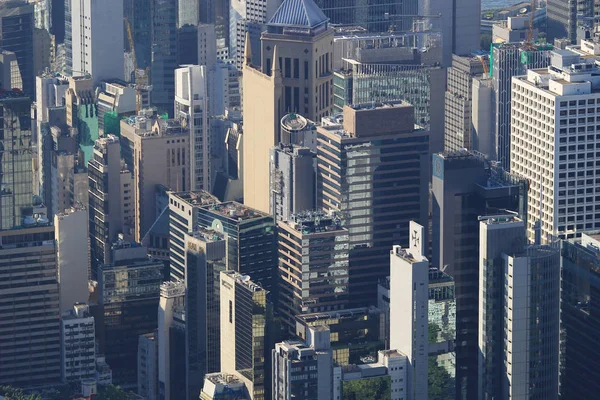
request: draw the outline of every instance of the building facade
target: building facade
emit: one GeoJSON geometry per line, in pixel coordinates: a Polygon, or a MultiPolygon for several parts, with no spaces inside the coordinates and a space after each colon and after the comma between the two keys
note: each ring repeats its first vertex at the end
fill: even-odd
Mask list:
{"type": "Polygon", "coordinates": [[[96,378],[95,328],[95,322],[94,317],[90,314],[88,304],[78,303],[73,305],[71,310],[63,313],[61,319],[61,377],[64,382],[92,379],[96,378]]]}

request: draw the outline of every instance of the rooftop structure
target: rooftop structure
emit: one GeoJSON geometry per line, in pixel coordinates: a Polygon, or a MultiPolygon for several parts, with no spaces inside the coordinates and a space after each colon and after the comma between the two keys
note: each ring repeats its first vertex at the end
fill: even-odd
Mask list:
{"type": "Polygon", "coordinates": [[[178,199],[189,204],[193,206],[202,207],[218,203],[219,200],[214,196],[208,192],[204,191],[186,191],[184,192],[171,192],[170,195],[173,199],[178,199]]]}
{"type": "Polygon", "coordinates": [[[239,220],[248,220],[256,218],[262,218],[269,215],[262,212],[234,201],[230,202],[217,203],[210,205],[204,207],[204,208],[213,212],[232,219],[239,220]]]}
{"type": "Polygon", "coordinates": [[[287,28],[308,28],[313,29],[326,23],[330,20],[312,0],[284,0],[279,8],[268,23],[269,26],[279,26],[287,28]]]}

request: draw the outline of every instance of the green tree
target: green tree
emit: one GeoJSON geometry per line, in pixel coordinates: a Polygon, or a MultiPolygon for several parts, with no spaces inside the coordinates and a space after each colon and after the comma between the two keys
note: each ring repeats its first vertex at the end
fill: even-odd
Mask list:
{"type": "Polygon", "coordinates": [[[454,378],[452,378],[444,368],[438,365],[435,356],[430,356],[428,359],[428,400],[452,400],[455,398],[454,394],[454,378]]]}
{"type": "Polygon", "coordinates": [[[112,385],[104,385],[98,387],[98,394],[95,398],[95,400],[128,400],[133,397],[131,394],[123,390],[121,387],[112,385]]]}
{"type": "Polygon", "coordinates": [[[22,389],[14,388],[10,386],[0,386],[0,395],[5,397],[8,400],[42,400],[41,396],[36,394],[32,394],[28,395],[24,393],[22,389]]]}
{"type": "Polygon", "coordinates": [[[356,380],[347,381],[343,382],[343,397],[342,395],[343,400],[386,400],[391,398],[391,385],[389,377],[384,377],[380,378],[376,378],[356,380]]]}

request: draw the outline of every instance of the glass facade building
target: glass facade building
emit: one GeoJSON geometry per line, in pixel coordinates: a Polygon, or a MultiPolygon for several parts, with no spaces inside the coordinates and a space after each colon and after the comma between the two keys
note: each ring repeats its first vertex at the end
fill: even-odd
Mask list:
{"type": "MultiPolygon", "coordinates": [[[[23,85],[23,92],[27,95],[33,98],[35,94],[35,76],[39,71],[34,71],[34,40],[33,36],[34,26],[34,6],[23,0],[16,1],[7,1],[0,3],[0,47],[4,50],[14,52],[17,58],[18,63],[23,85]]],[[[8,90],[13,88],[7,87],[3,87],[8,90]]]]}
{"type": "Polygon", "coordinates": [[[175,83],[174,71],[177,67],[177,54],[178,50],[177,41],[177,14],[178,10],[177,5],[177,0],[153,0],[152,12],[151,17],[152,22],[151,37],[151,51],[150,82],[153,87],[151,94],[152,104],[157,106],[159,113],[167,112],[171,117],[173,114],[175,83]]]}
{"type": "Polygon", "coordinates": [[[418,7],[418,2],[415,0],[373,0],[369,1],[359,0],[318,0],[315,1],[329,19],[331,24],[335,25],[350,26],[361,26],[372,32],[385,32],[391,29],[403,30],[412,28],[410,18],[402,18],[401,15],[410,15],[414,16],[419,14],[418,7]]]}

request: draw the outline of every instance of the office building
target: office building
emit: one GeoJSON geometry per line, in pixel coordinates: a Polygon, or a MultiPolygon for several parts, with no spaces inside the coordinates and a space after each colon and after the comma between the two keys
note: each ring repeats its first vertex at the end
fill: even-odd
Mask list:
{"type": "Polygon", "coordinates": [[[275,224],[272,216],[246,206],[236,202],[224,202],[204,206],[198,210],[198,226],[206,228],[211,228],[226,235],[227,245],[227,267],[241,274],[250,276],[253,282],[260,285],[265,290],[275,294],[277,285],[277,258],[275,224]]]}
{"type": "Polygon", "coordinates": [[[433,0],[423,3],[422,12],[426,17],[423,22],[427,25],[431,25],[435,29],[441,31],[443,39],[443,59],[442,66],[449,67],[452,63],[452,55],[467,56],[476,51],[480,50],[480,41],[479,41],[481,30],[480,24],[481,16],[481,2],[477,0],[433,0]]]}
{"type": "Polygon", "coordinates": [[[296,330],[295,316],[301,314],[345,309],[350,302],[348,291],[348,231],[341,227],[341,222],[337,217],[327,215],[323,212],[314,212],[310,211],[291,215],[287,221],[278,222],[279,284],[278,310],[292,335],[296,330]]]}
{"type": "Polygon", "coordinates": [[[235,66],[226,62],[218,61],[211,66],[208,72],[212,83],[209,87],[209,108],[212,117],[225,115],[227,111],[240,107],[241,103],[241,98],[239,76],[239,72],[235,66]]]}
{"type": "Polygon", "coordinates": [[[472,78],[472,93],[471,112],[472,134],[472,144],[473,150],[483,154],[490,160],[497,160],[495,130],[496,116],[494,113],[494,97],[493,82],[489,75],[482,75],[484,76],[472,78]]]}
{"type": "Polygon", "coordinates": [[[79,2],[71,2],[70,7],[72,36],[71,34],[72,68],[73,76],[91,75],[95,86],[99,85],[101,81],[109,79],[124,79],[124,53],[119,49],[124,49],[123,9],[123,0],[112,0],[102,3],[90,0],[86,0],[79,2]]]}
{"type": "Polygon", "coordinates": [[[409,237],[408,228],[410,220],[426,221],[428,192],[427,181],[429,141],[429,132],[415,125],[413,107],[405,102],[394,102],[374,105],[368,104],[344,107],[343,122],[339,116],[327,118],[317,130],[318,138],[317,161],[317,181],[318,203],[323,210],[339,213],[343,225],[349,232],[350,257],[349,276],[349,296],[354,307],[376,304],[377,282],[389,274],[389,260],[386,254],[394,244],[408,244],[409,237]],[[386,121],[396,121],[392,125],[386,121]]]}
{"type": "Polygon", "coordinates": [[[449,153],[437,154],[433,155],[432,199],[432,265],[436,265],[454,279],[456,306],[456,397],[477,398],[478,342],[479,253],[479,216],[498,214],[501,209],[517,212],[520,218],[527,219],[528,189],[528,182],[505,172],[498,166],[490,164],[480,155],[464,151],[449,153]]]}
{"type": "Polygon", "coordinates": [[[551,45],[537,44],[529,47],[521,43],[501,43],[492,45],[491,54],[491,73],[494,92],[494,99],[495,129],[494,134],[496,151],[496,156],[490,159],[497,159],[505,170],[510,171],[511,141],[511,121],[512,77],[525,74],[528,69],[546,68],[549,64],[551,45]]]}
{"type": "Polygon", "coordinates": [[[243,88],[244,124],[244,203],[263,212],[268,212],[270,195],[269,184],[269,150],[280,142],[280,121],[286,113],[299,113],[309,120],[317,122],[332,112],[333,104],[333,30],[328,27],[328,19],[312,0],[285,0],[268,23],[268,30],[261,35],[261,67],[255,67],[252,62],[252,53],[260,50],[247,43],[245,53],[243,88]],[[303,31],[302,35],[297,35],[298,30],[303,31]]]}
{"type": "Polygon", "coordinates": [[[577,9],[579,3],[583,3],[586,1],[574,1],[548,0],[546,5],[547,31],[547,41],[552,44],[555,39],[567,38],[572,43],[575,43],[577,28],[577,9]]]}
{"type": "Polygon", "coordinates": [[[277,343],[272,351],[272,358],[273,371],[272,376],[273,388],[272,393],[275,400],[302,399],[328,400],[333,398],[333,364],[329,329],[325,326],[315,326],[308,329],[307,342],[293,340],[277,343]]]}
{"type": "Polygon", "coordinates": [[[22,227],[13,226],[12,229],[0,231],[1,244],[0,251],[0,273],[4,280],[0,288],[0,363],[0,385],[31,386],[57,383],[61,376],[61,344],[59,296],[59,288],[57,280],[54,228],[46,223],[37,223],[33,217],[28,217],[22,227]],[[19,273],[15,273],[15,265],[20,265],[19,273]]]}
{"type": "Polygon", "coordinates": [[[35,93],[35,82],[34,77],[39,71],[34,71],[34,6],[23,0],[17,1],[9,1],[3,2],[0,6],[0,29],[1,33],[0,46],[5,51],[13,52],[16,56],[21,77],[23,93],[34,99],[35,93]]]}
{"type": "Polygon", "coordinates": [[[136,113],[137,94],[135,87],[129,85],[122,81],[116,80],[103,82],[103,90],[98,93],[96,102],[98,119],[98,131],[100,136],[107,134],[113,134],[120,137],[120,130],[119,121],[122,117],[132,115],[136,113]]]}
{"type": "Polygon", "coordinates": [[[445,151],[454,151],[463,148],[469,150],[473,150],[471,109],[472,107],[472,82],[474,77],[479,76],[487,72],[487,59],[486,55],[465,57],[453,55],[452,60],[452,66],[448,68],[447,77],[447,89],[445,93],[445,109],[444,146],[445,151]]]}
{"type": "Polygon", "coordinates": [[[88,281],[90,277],[90,264],[88,220],[89,216],[88,211],[81,207],[74,207],[54,216],[54,222],[56,241],[56,253],[58,272],[58,281],[60,289],[60,308],[61,314],[70,311],[75,303],[87,303],[89,299],[88,281]]]}
{"type": "MultiPolygon", "coordinates": [[[[529,16],[520,16],[518,17],[514,16],[512,17],[508,17],[507,20],[496,22],[492,27],[492,43],[518,43],[528,40],[529,28],[529,16]]],[[[531,33],[532,35],[531,39],[537,42],[538,30],[534,28],[531,33]]]]}
{"type": "Polygon", "coordinates": [[[372,306],[368,308],[358,308],[302,314],[296,315],[296,329],[295,336],[303,340],[307,341],[309,328],[324,325],[328,327],[331,333],[330,340],[335,365],[346,365],[359,363],[364,359],[373,359],[377,357],[377,352],[385,347],[384,339],[385,313],[372,306]]]}
{"type": "Polygon", "coordinates": [[[132,216],[129,207],[124,207],[123,197],[132,197],[133,183],[130,172],[125,170],[121,165],[119,139],[115,136],[110,134],[97,140],[94,149],[94,158],[88,163],[89,189],[89,215],[90,245],[92,261],[92,279],[96,279],[95,266],[99,263],[110,263],[111,252],[110,247],[118,238],[118,233],[126,233],[128,222],[132,216]]]}
{"type": "Polygon", "coordinates": [[[147,257],[147,249],[134,243],[120,241],[112,245],[111,264],[99,264],[97,274],[99,292],[96,336],[99,342],[100,352],[105,355],[107,363],[112,367],[114,384],[135,388],[137,381],[137,348],[139,335],[150,332],[157,328],[157,310],[159,303],[159,289],[163,276],[163,262],[147,257]]]}
{"type": "Polygon", "coordinates": [[[380,350],[377,354],[377,358],[364,363],[341,366],[335,366],[333,374],[333,399],[342,398],[363,398],[366,396],[372,396],[377,399],[404,400],[412,398],[407,395],[407,388],[408,382],[407,377],[408,361],[407,356],[400,352],[395,350],[380,350]],[[365,386],[369,388],[365,392],[365,386]]]}
{"type": "Polygon", "coordinates": [[[406,388],[407,398],[428,400],[428,377],[427,372],[428,358],[428,295],[429,261],[424,255],[427,244],[424,239],[424,228],[418,224],[411,221],[409,230],[411,234],[410,247],[406,249],[395,245],[390,253],[390,347],[395,349],[407,355],[406,388]]]}
{"type": "Polygon", "coordinates": [[[95,98],[95,88],[93,79],[88,75],[81,77],[68,77],[69,87],[65,93],[66,123],[69,128],[75,128],[75,132],[79,147],[83,153],[83,165],[87,166],[88,162],[93,158],[95,141],[99,138],[98,125],[98,118],[96,110],[95,98]]]}
{"type": "Polygon", "coordinates": [[[505,379],[504,387],[506,391],[503,398],[533,398],[558,399],[559,381],[560,291],[560,252],[556,244],[540,245],[528,246],[523,252],[504,256],[506,291],[504,298],[504,336],[505,360],[500,360],[500,365],[504,365],[503,375],[505,379]]]}
{"type": "Polygon", "coordinates": [[[95,330],[95,324],[94,317],[90,314],[88,305],[84,303],[77,303],[71,306],[71,310],[62,313],[61,322],[61,378],[63,382],[78,381],[89,379],[94,379],[96,375],[95,330]]]}
{"type": "Polygon", "coordinates": [[[155,195],[157,185],[163,185],[176,191],[184,191],[189,189],[190,133],[178,121],[160,118],[153,120],[143,116],[137,116],[121,120],[121,141],[127,148],[126,162],[130,166],[133,177],[133,191],[128,193],[134,198],[134,237],[136,241],[140,242],[157,219],[155,195]],[[130,163],[127,159],[130,153],[134,160],[130,163]]]}
{"type": "Polygon", "coordinates": [[[151,18],[151,47],[150,82],[152,86],[152,104],[157,107],[160,114],[166,112],[170,115],[173,115],[174,98],[175,88],[175,76],[174,72],[177,67],[177,54],[178,50],[177,41],[177,0],[153,0],[151,18]]]}
{"type": "Polygon", "coordinates": [[[505,351],[503,339],[505,288],[504,278],[505,274],[504,255],[522,252],[526,243],[524,222],[513,214],[480,217],[479,283],[479,320],[478,339],[480,355],[479,362],[479,391],[478,398],[483,399],[503,398],[504,380],[503,370],[505,351]]]}
{"type": "Polygon", "coordinates": [[[364,28],[370,32],[379,33],[394,29],[401,30],[408,30],[413,28],[412,23],[412,18],[407,18],[403,16],[416,16],[419,14],[418,7],[418,2],[414,0],[400,2],[393,0],[378,0],[367,3],[355,0],[347,0],[340,4],[332,0],[317,0],[316,3],[330,20],[331,24],[338,26],[359,26],[364,28]]]}
{"type": "MultiPolygon", "coordinates": [[[[152,5],[149,5],[147,1],[143,0],[123,0],[123,16],[129,24],[131,31],[134,44],[134,49],[129,48],[130,42],[125,39],[126,51],[135,51],[135,57],[138,69],[147,69],[151,64],[151,56],[152,40],[149,34],[152,28],[152,5]]],[[[124,24],[124,35],[128,35],[127,28],[127,24],[124,24]]],[[[127,39],[127,36],[123,36],[127,39]]]]}
{"type": "Polygon", "coordinates": [[[221,372],[235,374],[243,381],[252,400],[271,399],[271,359],[270,355],[273,344],[270,333],[272,321],[272,306],[267,300],[267,291],[252,281],[248,276],[232,271],[221,272],[220,282],[221,372]]]}
{"type": "Polygon", "coordinates": [[[158,400],[158,344],[157,331],[149,333],[140,335],[138,345],[138,364],[137,371],[138,375],[137,386],[137,393],[147,400],[158,400]]]}
{"type": "Polygon", "coordinates": [[[82,167],[75,154],[67,151],[55,151],[50,153],[51,159],[50,177],[49,181],[51,189],[49,201],[45,201],[48,211],[49,217],[62,213],[66,210],[79,205],[86,208],[88,207],[88,194],[89,190],[88,179],[88,173],[86,168],[82,167]]]}
{"type": "Polygon", "coordinates": [[[167,400],[186,399],[186,375],[185,348],[185,285],[183,281],[167,281],[160,286],[160,302],[158,310],[158,328],[157,332],[158,360],[158,398],[167,400]]]}
{"type": "Polygon", "coordinates": [[[247,396],[247,390],[245,385],[240,378],[233,374],[219,372],[217,373],[209,374],[205,375],[203,388],[200,394],[200,400],[227,400],[231,398],[238,400],[247,400],[251,398],[247,396]]]}
{"type": "Polygon", "coordinates": [[[0,94],[0,109],[2,120],[0,127],[2,134],[1,142],[3,150],[3,155],[0,164],[2,171],[0,182],[2,189],[0,193],[0,230],[11,229],[21,225],[26,214],[22,214],[25,207],[31,207],[32,199],[32,184],[33,180],[31,151],[32,147],[31,110],[31,101],[20,92],[8,91],[0,94]]]}
{"type": "Polygon", "coordinates": [[[600,353],[600,344],[597,339],[597,326],[599,326],[598,300],[600,283],[597,267],[600,263],[600,247],[598,231],[583,232],[580,239],[570,239],[561,243],[561,329],[564,333],[561,344],[560,394],[562,398],[593,398],[600,389],[600,382],[594,378],[600,371],[600,364],[593,362],[600,353]]]}
{"type": "Polygon", "coordinates": [[[213,230],[198,229],[185,237],[186,256],[185,273],[185,290],[186,294],[185,313],[185,354],[187,399],[197,399],[202,388],[203,377],[207,373],[219,372],[220,366],[220,273],[226,270],[226,242],[223,235],[213,230]]]}
{"type": "Polygon", "coordinates": [[[169,202],[169,236],[170,270],[168,275],[172,281],[181,280],[185,279],[185,246],[184,239],[187,234],[194,231],[198,226],[198,216],[200,208],[206,205],[217,203],[218,199],[207,192],[199,191],[201,192],[168,192],[169,202]]]}
{"type": "Polygon", "coordinates": [[[217,40],[215,32],[215,25],[211,23],[202,23],[197,25],[197,59],[194,64],[205,66],[207,70],[213,67],[213,65],[217,63],[217,40]]]}
{"type": "Polygon", "coordinates": [[[599,68],[594,64],[599,43],[581,41],[582,45],[578,51],[558,50],[551,52],[551,65],[546,69],[529,70],[526,76],[514,77],[512,81],[511,171],[522,176],[531,182],[527,230],[529,239],[534,238],[534,222],[541,211],[543,242],[552,234],[562,238],[573,238],[583,231],[600,227],[600,216],[593,213],[600,199],[594,196],[597,184],[594,178],[597,156],[594,151],[596,140],[595,130],[596,102],[600,102],[599,81],[594,78],[599,68]]]}
{"type": "Polygon", "coordinates": [[[189,150],[189,182],[187,186],[192,190],[211,190],[210,151],[210,139],[208,85],[208,66],[190,65],[175,70],[175,119],[180,121],[189,131],[190,139],[188,144],[189,150]]]}
{"type": "Polygon", "coordinates": [[[316,204],[316,176],[316,172],[314,167],[315,155],[308,147],[280,144],[271,150],[270,162],[271,166],[270,170],[271,190],[272,194],[270,204],[271,213],[279,221],[288,221],[292,214],[315,209],[316,204]]]}

